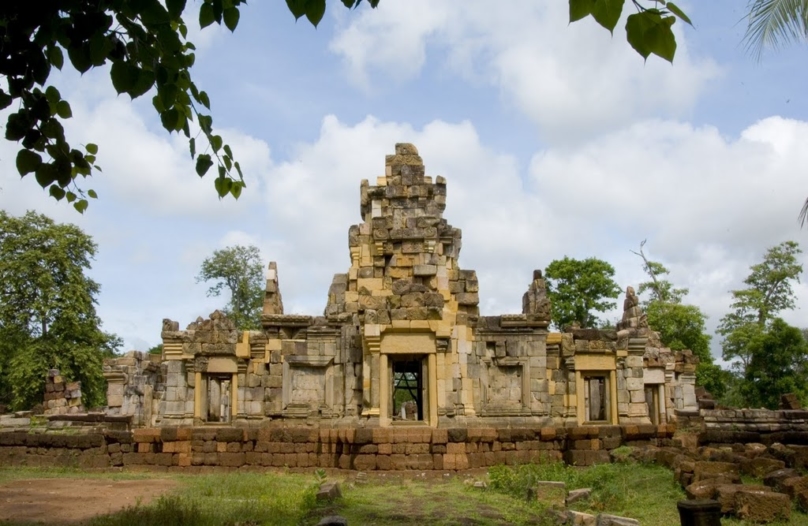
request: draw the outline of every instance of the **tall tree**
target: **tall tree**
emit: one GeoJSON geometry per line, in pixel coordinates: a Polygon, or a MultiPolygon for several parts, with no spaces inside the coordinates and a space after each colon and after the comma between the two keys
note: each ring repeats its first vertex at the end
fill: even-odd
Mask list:
{"type": "Polygon", "coordinates": [[[647,297],[643,299],[643,307],[650,327],[659,333],[661,343],[674,350],[690,349],[699,359],[697,370],[697,384],[703,386],[717,397],[721,397],[725,391],[724,375],[719,367],[715,365],[710,350],[710,336],[706,330],[706,316],[698,306],[681,303],[690,290],[676,287],[667,279],[669,271],[662,263],[649,260],[644,253],[645,240],[641,243],[639,252],[631,251],[643,260],[643,268],[650,280],[641,283],[638,288],[638,294],[647,293],[647,297]]]}
{"type": "Polygon", "coordinates": [[[615,302],[608,300],[617,298],[621,289],[613,279],[615,269],[608,263],[596,258],[580,260],[564,257],[563,259],[552,261],[545,271],[548,294],[551,301],[552,317],[553,322],[559,329],[576,322],[582,327],[597,327],[601,322],[594,313],[603,312],[615,307],[615,302]]]}
{"type": "Polygon", "coordinates": [[[768,249],[762,262],[751,267],[751,272],[744,282],[748,288],[731,291],[733,298],[731,306],[733,311],[724,316],[720,322],[717,332],[723,336],[723,358],[728,361],[737,359],[736,366],[744,377],[749,366],[752,356],[751,341],[765,332],[768,322],[784,310],[794,309],[796,297],[793,290],[793,283],[799,283],[799,276],[804,268],[796,258],[802,252],[798,244],[792,241],[787,241],[768,249]]]}
{"type": "Polygon", "coordinates": [[[208,296],[220,296],[223,290],[227,289],[230,293],[230,299],[224,311],[234,322],[240,330],[260,329],[260,318],[262,310],[265,286],[263,268],[259,249],[254,246],[243,246],[237,245],[220,250],[216,250],[213,255],[203,261],[200,273],[196,279],[197,283],[214,280],[217,282],[207,290],[208,296]]]}
{"type": "Polygon", "coordinates": [[[800,329],[790,326],[780,318],[775,318],[765,330],[759,333],[748,342],[748,349],[751,357],[740,386],[740,392],[747,406],[774,409],[778,407],[781,395],[794,392],[805,404],[808,393],[808,371],[805,360],[808,356],[808,345],[800,329]]]}
{"type": "Polygon", "coordinates": [[[105,387],[102,372],[102,359],[114,352],[121,343],[117,336],[102,332],[95,308],[99,285],[85,274],[96,251],[96,247],[91,238],[75,226],[58,224],[45,216],[30,212],[21,217],[13,217],[0,210],[0,386],[0,392],[14,407],[26,407],[41,400],[48,368],[59,368],[68,379],[81,381],[85,406],[92,407],[103,404],[105,387]]]}

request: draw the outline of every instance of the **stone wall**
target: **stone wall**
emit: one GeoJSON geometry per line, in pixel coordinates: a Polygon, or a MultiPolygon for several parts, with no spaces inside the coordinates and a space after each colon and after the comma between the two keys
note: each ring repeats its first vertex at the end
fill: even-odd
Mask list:
{"type": "Polygon", "coordinates": [[[58,369],[50,369],[46,380],[43,406],[45,415],[77,414],[83,411],[81,387],[81,382],[65,382],[58,369]]]}
{"type": "Polygon", "coordinates": [[[787,444],[808,445],[808,410],[729,409],[700,410],[701,428],[699,435],[699,444],[761,443],[770,444],[777,442],[787,444]]]}
{"type": "Polygon", "coordinates": [[[333,429],[269,427],[258,429],[196,427],[192,428],[143,428],[128,432],[111,431],[78,435],[13,432],[0,433],[0,466],[70,466],[93,468],[147,466],[155,468],[183,469],[192,471],[212,468],[313,467],[365,470],[458,470],[504,464],[518,464],[563,459],[572,464],[585,465],[610,461],[609,451],[621,445],[670,445],[674,426],[591,426],[562,429],[552,428],[530,429],[463,428],[435,429],[426,427],[404,428],[347,428],[333,429]]]}

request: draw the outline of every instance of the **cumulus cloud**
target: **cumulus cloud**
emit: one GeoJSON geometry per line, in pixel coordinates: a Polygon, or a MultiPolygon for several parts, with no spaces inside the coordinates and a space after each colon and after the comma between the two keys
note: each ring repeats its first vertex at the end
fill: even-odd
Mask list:
{"type": "Polygon", "coordinates": [[[340,15],[341,25],[331,44],[331,50],[341,56],[346,66],[349,78],[366,90],[373,91],[380,82],[374,82],[374,74],[381,74],[399,81],[416,78],[428,60],[433,60],[468,78],[485,82],[499,89],[506,104],[515,106],[537,124],[544,140],[559,143],[587,138],[600,131],[616,129],[640,117],[684,115],[692,107],[706,82],[719,74],[719,68],[709,59],[692,57],[685,36],[675,25],[678,47],[674,68],[666,62],[653,58],[645,63],[625,42],[623,21],[619,22],[614,37],[590,19],[568,25],[567,5],[562,2],[510,2],[507,6],[494,9],[485,0],[456,0],[441,2],[413,0],[408,2],[391,2],[355,16],[340,15]]]}

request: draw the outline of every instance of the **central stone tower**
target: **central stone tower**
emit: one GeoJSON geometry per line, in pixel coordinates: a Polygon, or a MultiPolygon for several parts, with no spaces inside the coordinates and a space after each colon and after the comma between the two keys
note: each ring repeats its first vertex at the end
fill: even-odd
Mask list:
{"type": "Polygon", "coordinates": [[[324,314],[330,323],[351,323],[359,327],[363,353],[363,417],[379,417],[383,426],[394,409],[387,406],[391,402],[390,389],[401,383],[414,384],[412,391],[416,399],[413,409],[419,420],[437,424],[439,398],[449,403],[448,413],[473,415],[470,379],[465,389],[461,378],[468,379],[465,363],[450,364],[460,369],[449,379],[438,371],[446,367],[444,356],[456,356],[470,348],[474,337],[468,325],[476,323],[479,313],[478,283],[475,271],[464,271],[459,268],[458,259],[461,246],[461,230],[453,227],[442,217],[446,201],[446,183],[443,177],[425,176],[425,168],[416,148],[410,144],[396,144],[395,154],[386,156],[386,175],[377,178],[375,187],[363,180],[360,187],[360,212],[364,222],[349,229],[350,268],[347,274],[335,275],[324,314]]]}

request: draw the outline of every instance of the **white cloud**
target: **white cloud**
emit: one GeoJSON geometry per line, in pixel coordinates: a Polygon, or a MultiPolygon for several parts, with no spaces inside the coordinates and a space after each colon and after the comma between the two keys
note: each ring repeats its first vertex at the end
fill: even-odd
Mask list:
{"type": "Polygon", "coordinates": [[[353,16],[340,15],[341,27],[331,44],[331,50],[343,57],[350,79],[367,90],[375,91],[382,83],[372,73],[381,73],[399,81],[417,77],[427,60],[444,61],[451,69],[467,78],[481,80],[499,89],[506,104],[515,106],[538,124],[543,140],[560,143],[591,136],[600,131],[619,128],[637,118],[684,115],[692,108],[705,83],[719,74],[717,66],[709,59],[691,57],[684,34],[675,26],[678,45],[675,66],[653,57],[645,63],[625,41],[623,22],[619,22],[614,37],[590,19],[568,25],[566,2],[511,2],[497,9],[484,0],[449,0],[442,2],[412,0],[407,2],[391,2],[353,16]],[[446,57],[435,59],[439,51],[446,57]]]}

